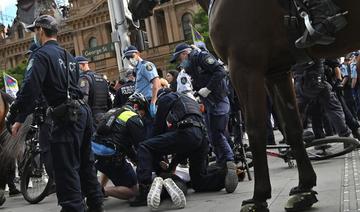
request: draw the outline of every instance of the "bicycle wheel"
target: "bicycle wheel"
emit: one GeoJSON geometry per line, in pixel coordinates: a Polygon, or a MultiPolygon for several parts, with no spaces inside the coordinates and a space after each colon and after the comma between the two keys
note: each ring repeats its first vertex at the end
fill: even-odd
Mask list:
{"type": "Polygon", "coordinates": [[[309,159],[312,160],[324,160],[346,154],[354,150],[359,144],[359,143],[356,139],[348,137],[325,137],[327,138],[317,139],[313,140],[311,143],[305,144],[305,147],[308,154],[309,159]]]}
{"type": "Polygon", "coordinates": [[[40,152],[34,154],[36,155],[30,159],[25,163],[24,170],[20,178],[20,185],[21,191],[25,200],[29,202],[30,204],[34,204],[38,203],[44,199],[49,193],[51,187],[53,183],[53,179],[48,176],[45,170],[44,164],[40,160],[40,152]]]}

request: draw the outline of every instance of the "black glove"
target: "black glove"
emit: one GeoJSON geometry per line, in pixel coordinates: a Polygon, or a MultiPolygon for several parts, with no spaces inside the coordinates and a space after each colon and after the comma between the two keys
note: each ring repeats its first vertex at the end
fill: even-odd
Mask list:
{"type": "Polygon", "coordinates": [[[17,118],[18,111],[16,105],[13,103],[12,103],[9,108],[9,110],[5,118],[5,122],[7,130],[11,133],[12,133],[11,127],[15,122],[16,116],[17,118]]]}

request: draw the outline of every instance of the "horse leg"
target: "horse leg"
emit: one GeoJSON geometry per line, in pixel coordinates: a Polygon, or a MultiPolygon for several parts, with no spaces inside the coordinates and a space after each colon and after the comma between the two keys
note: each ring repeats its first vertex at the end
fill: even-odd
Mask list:
{"type": "Polygon", "coordinates": [[[266,151],[266,127],[265,123],[266,113],[266,96],[264,74],[263,75],[264,70],[262,66],[250,65],[251,64],[244,65],[235,58],[229,61],[229,65],[232,82],[242,104],[245,115],[246,130],[248,134],[251,150],[253,157],[255,181],[253,198],[249,200],[245,200],[242,204],[241,212],[248,212],[256,210],[262,212],[268,211],[266,200],[271,198],[271,187],[269,175],[266,151]]]}
{"type": "Polygon", "coordinates": [[[303,130],[299,116],[298,108],[296,103],[292,80],[290,72],[267,77],[267,87],[273,99],[276,110],[281,122],[281,126],[285,133],[286,138],[294,154],[297,163],[299,178],[299,183],[297,187],[293,188],[290,192],[290,198],[285,208],[288,211],[302,211],[312,206],[317,200],[315,194],[318,194],[311,189],[316,185],[316,175],[304,147],[302,136],[303,130]]]}

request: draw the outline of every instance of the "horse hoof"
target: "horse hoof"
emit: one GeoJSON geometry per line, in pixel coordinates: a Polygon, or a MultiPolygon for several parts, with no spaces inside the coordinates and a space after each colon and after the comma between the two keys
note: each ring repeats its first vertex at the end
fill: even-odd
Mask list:
{"type": "Polygon", "coordinates": [[[269,212],[268,206],[266,202],[258,202],[251,199],[250,200],[246,200],[242,202],[242,206],[240,212],[269,212]]]}
{"type": "Polygon", "coordinates": [[[301,190],[297,188],[293,188],[290,193],[290,197],[285,207],[285,211],[290,212],[296,212],[305,210],[311,208],[314,203],[318,202],[318,199],[316,198],[317,192],[310,189],[301,191],[301,190]]]}

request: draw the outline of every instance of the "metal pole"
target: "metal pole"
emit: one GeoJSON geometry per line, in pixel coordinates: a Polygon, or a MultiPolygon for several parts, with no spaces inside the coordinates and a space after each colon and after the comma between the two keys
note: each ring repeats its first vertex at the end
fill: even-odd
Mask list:
{"type": "Polygon", "coordinates": [[[127,60],[123,60],[122,55],[123,50],[128,46],[130,45],[130,42],[128,24],[125,16],[124,5],[123,0],[108,0],[109,10],[112,28],[113,31],[112,35],[112,39],[115,44],[115,48],[119,72],[121,78],[124,78],[125,72],[126,69],[130,68],[130,66],[127,60]]]}

